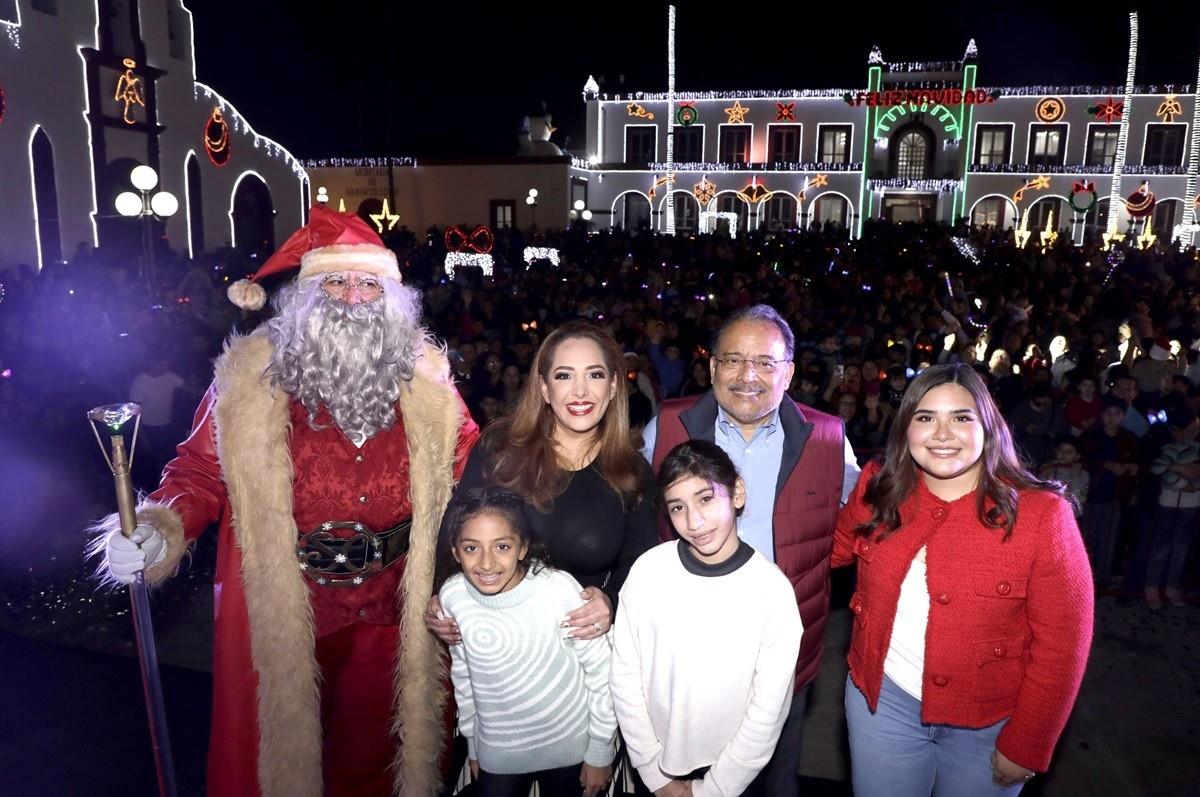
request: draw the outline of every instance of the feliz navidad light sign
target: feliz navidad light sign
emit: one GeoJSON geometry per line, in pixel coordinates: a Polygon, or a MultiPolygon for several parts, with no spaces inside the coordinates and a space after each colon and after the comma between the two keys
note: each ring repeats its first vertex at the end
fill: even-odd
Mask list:
{"type": "Polygon", "coordinates": [[[949,105],[962,104],[973,105],[994,104],[1002,92],[998,90],[948,88],[946,89],[918,89],[848,92],[843,95],[843,100],[850,106],[887,107],[909,104],[934,104],[949,105]]]}

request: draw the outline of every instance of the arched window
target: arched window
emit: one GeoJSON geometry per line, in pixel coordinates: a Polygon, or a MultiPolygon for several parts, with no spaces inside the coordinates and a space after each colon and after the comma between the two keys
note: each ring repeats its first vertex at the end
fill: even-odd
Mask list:
{"type": "Polygon", "coordinates": [[[934,140],[923,126],[910,125],[896,132],[892,140],[892,151],[890,151],[890,164],[894,178],[905,180],[923,180],[929,176],[934,166],[934,140]]]}
{"type": "Polygon", "coordinates": [[[927,136],[915,128],[902,134],[895,145],[895,172],[893,176],[904,179],[925,179],[928,175],[928,170],[930,157],[930,142],[927,136]]]}

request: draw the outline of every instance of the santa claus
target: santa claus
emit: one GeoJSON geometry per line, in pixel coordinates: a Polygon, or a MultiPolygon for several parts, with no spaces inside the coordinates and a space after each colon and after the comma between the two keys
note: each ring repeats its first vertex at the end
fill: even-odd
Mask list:
{"type": "Polygon", "coordinates": [[[299,279],[278,291],[275,317],[252,335],[231,338],[215,367],[215,379],[196,413],[193,431],[164,470],[161,486],[138,507],[139,528],[127,541],[114,516],[105,520],[94,546],[108,579],[127,584],[142,569],[149,584],[161,583],[176,571],[192,540],[219,521],[218,558],[215,581],[214,700],[208,770],[208,794],[237,796],[397,795],[427,797],[439,792],[445,696],[441,652],[420,617],[432,589],[435,543],[442,513],[478,431],[449,378],[445,357],[420,322],[420,295],[402,283],[395,256],[357,216],[313,207],[309,225],[294,234],[251,280],[234,284],[229,295],[238,305],[257,310],[266,298],[258,279],[300,265],[299,279]]]}

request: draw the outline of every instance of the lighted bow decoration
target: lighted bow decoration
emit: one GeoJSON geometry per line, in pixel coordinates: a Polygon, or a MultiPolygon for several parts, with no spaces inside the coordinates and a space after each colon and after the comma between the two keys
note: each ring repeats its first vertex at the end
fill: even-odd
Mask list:
{"type": "Polygon", "coordinates": [[[1068,204],[1076,213],[1085,214],[1094,208],[1098,201],[1098,197],[1095,187],[1094,181],[1084,180],[1074,182],[1072,190],[1068,200],[1068,204]],[[1090,199],[1081,205],[1076,203],[1076,197],[1081,195],[1090,195],[1090,199]]]}
{"type": "Polygon", "coordinates": [[[1106,102],[1091,106],[1087,108],[1088,113],[1094,114],[1097,119],[1103,119],[1106,124],[1111,124],[1113,120],[1121,116],[1123,109],[1123,102],[1116,101],[1110,96],[1106,102]]]}
{"type": "Polygon", "coordinates": [[[1152,213],[1156,202],[1156,196],[1149,190],[1148,181],[1143,181],[1136,191],[1125,200],[1126,209],[1131,217],[1138,218],[1146,216],[1152,213]]]}
{"type": "Polygon", "coordinates": [[[1029,180],[1019,189],[1012,195],[1013,203],[1020,203],[1026,190],[1041,190],[1049,187],[1050,183],[1050,179],[1048,175],[1041,175],[1029,180]]]}
{"type": "Polygon", "coordinates": [[[219,107],[214,107],[204,128],[204,145],[211,162],[216,166],[224,166],[229,160],[231,152],[230,148],[229,127],[219,107]]]}
{"type": "Polygon", "coordinates": [[[769,196],[772,192],[764,185],[758,184],[756,176],[752,178],[752,182],[741,190],[737,192],[737,195],[747,201],[749,204],[754,205],[769,196]]]}
{"type": "Polygon", "coordinates": [[[796,119],[794,111],[796,102],[786,103],[780,103],[776,102],[777,112],[777,121],[795,121],[796,119]]]}
{"type": "Polygon", "coordinates": [[[715,184],[708,180],[707,177],[702,175],[701,181],[693,185],[692,190],[694,196],[703,208],[714,198],[717,192],[717,188],[715,184]]]}
{"type": "Polygon", "coordinates": [[[642,106],[636,102],[632,102],[627,105],[628,115],[639,118],[644,118],[652,121],[655,117],[653,113],[648,111],[642,106]]]}
{"type": "Polygon", "coordinates": [[[447,252],[472,252],[480,254],[487,254],[492,251],[494,244],[494,235],[488,226],[478,226],[468,233],[458,226],[451,226],[446,229],[444,235],[444,242],[447,252]]]}
{"type": "Polygon", "coordinates": [[[1174,94],[1167,94],[1158,107],[1155,113],[1164,123],[1171,123],[1174,117],[1183,114],[1181,105],[1174,94]]]}

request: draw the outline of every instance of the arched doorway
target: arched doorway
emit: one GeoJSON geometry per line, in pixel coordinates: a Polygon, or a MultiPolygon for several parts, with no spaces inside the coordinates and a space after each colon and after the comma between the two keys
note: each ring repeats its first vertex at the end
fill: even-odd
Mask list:
{"type": "Polygon", "coordinates": [[[795,198],[789,194],[782,192],[776,192],[770,196],[760,209],[760,226],[770,231],[782,231],[797,228],[797,203],[795,198]]]}
{"type": "Polygon", "coordinates": [[[46,263],[62,261],[62,253],[53,147],[49,137],[41,127],[37,127],[31,136],[29,154],[31,166],[34,215],[39,269],[46,263]]]}
{"type": "Polygon", "coordinates": [[[612,220],[615,225],[619,225],[626,231],[636,231],[649,228],[651,224],[652,209],[649,199],[644,195],[636,191],[622,193],[615,201],[613,207],[612,220]]]}
{"type": "Polygon", "coordinates": [[[189,256],[194,258],[198,254],[205,251],[203,206],[200,165],[194,151],[190,151],[185,162],[185,177],[189,256]]]}
{"type": "Polygon", "coordinates": [[[271,251],[275,249],[274,220],[275,212],[270,191],[263,179],[256,172],[245,172],[237,179],[233,192],[230,212],[232,239],[231,243],[234,248],[247,252],[262,250],[271,251]]]}
{"type": "Polygon", "coordinates": [[[829,224],[833,229],[846,229],[849,222],[850,205],[848,200],[844,195],[831,192],[827,192],[815,198],[811,214],[812,218],[810,224],[815,223],[822,228],[829,224]]]}
{"type": "MultiPolygon", "coordinates": [[[[699,231],[699,219],[700,205],[691,192],[677,189],[674,193],[674,210],[675,230],[676,234],[690,234],[699,231]]],[[[660,231],[666,231],[665,216],[667,209],[666,196],[660,204],[660,231]]]]}

